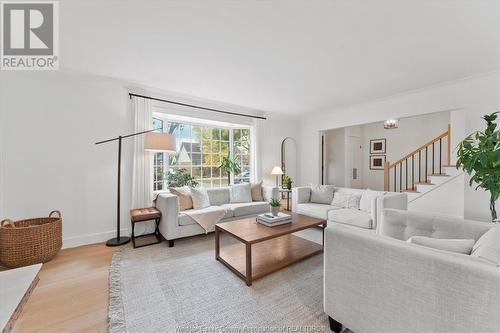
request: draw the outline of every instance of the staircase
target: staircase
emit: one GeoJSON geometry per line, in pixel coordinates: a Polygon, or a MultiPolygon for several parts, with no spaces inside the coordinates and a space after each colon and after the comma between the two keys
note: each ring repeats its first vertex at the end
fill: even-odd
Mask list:
{"type": "Polygon", "coordinates": [[[451,125],[449,124],[447,130],[394,163],[386,162],[384,166],[384,191],[406,192],[408,197],[409,204],[418,198],[449,182],[458,176],[462,175],[451,162],[451,125]]]}

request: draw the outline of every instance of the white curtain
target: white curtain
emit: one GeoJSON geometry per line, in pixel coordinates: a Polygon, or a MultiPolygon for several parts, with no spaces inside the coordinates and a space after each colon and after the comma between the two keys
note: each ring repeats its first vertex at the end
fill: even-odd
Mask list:
{"type": "MultiPolygon", "coordinates": [[[[148,207],[152,205],[152,180],[151,153],[144,150],[145,135],[136,135],[134,139],[133,177],[132,198],[132,208],[148,207]]],[[[133,97],[132,100],[133,105],[132,105],[134,116],[134,132],[140,132],[152,129],[152,113],[151,100],[137,97],[133,97]]]]}

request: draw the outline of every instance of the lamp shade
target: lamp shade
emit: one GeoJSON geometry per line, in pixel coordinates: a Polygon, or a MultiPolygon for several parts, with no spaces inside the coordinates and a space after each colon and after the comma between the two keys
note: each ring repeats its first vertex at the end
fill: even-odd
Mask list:
{"type": "Polygon", "coordinates": [[[145,139],[145,143],[144,147],[146,151],[161,152],[176,152],[176,141],[174,136],[170,134],[164,133],[160,133],[150,132],[146,134],[145,139]]]}
{"type": "Polygon", "coordinates": [[[284,173],[281,168],[282,167],[276,166],[272,169],[271,174],[272,175],[283,175],[284,173]]]}

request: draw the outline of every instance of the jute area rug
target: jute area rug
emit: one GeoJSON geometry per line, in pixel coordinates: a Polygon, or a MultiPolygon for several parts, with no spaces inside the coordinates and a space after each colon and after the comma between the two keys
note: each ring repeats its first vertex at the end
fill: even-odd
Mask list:
{"type": "MultiPolygon", "coordinates": [[[[114,255],[110,269],[109,331],[113,333],[155,332],[329,332],[328,319],[323,310],[322,254],[309,258],[254,282],[251,287],[247,287],[244,282],[214,258],[214,239],[212,234],[177,240],[174,248],[168,248],[166,243],[135,249],[130,246],[122,248],[114,255]]],[[[319,229],[316,234],[304,236],[320,239],[320,233],[319,229]]],[[[232,241],[224,238],[221,245],[232,241]]]]}

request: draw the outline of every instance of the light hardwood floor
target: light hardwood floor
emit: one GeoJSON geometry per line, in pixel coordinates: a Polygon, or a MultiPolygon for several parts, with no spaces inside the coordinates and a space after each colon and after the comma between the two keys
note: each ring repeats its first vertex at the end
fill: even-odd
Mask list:
{"type": "Polygon", "coordinates": [[[13,333],[63,332],[67,333],[76,332],[108,332],[107,320],[108,300],[108,271],[115,248],[106,247],[103,243],[68,249],[62,250],[53,260],[43,265],[39,275],[40,280],[33,293],[24,308],[13,329],[13,333]]]}

